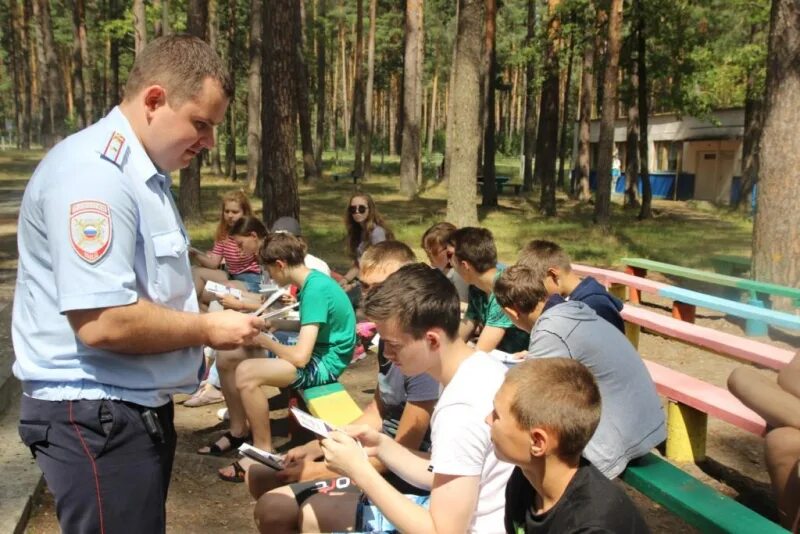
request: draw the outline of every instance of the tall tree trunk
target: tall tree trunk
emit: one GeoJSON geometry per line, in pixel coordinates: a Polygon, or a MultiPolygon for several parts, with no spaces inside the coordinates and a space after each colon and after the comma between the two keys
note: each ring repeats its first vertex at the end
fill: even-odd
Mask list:
{"type": "MultiPolygon", "coordinates": [[[[226,128],[225,159],[225,170],[226,174],[230,179],[235,181],[237,178],[236,155],[236,118],[235,93],[231,98],[227,109],[226,128]]],[[[227,65],[230,77],[234,87],[236,78],[236,38],[237,20],[236,16],[237,0],[228,0],[228,10],[227,17],[228,21],[227,34],[227,65]]]]}
{"type": "Polygon", "coordinates": [[[340,23],[339,31],[339,35],[341,54],[341,75],[342,89],[341,93],[342,97],[342,113],[341,117],[343,128],[345,149],[349,150],[350,130],[350,114],[348,106],[347,75],[347,64],[346,45],[344,25],[340,23]]]}
{"type": "Polygon", "coordinates": [[[637,17],[636,25],[637,45],[638,102],[639,132],[639,154],[640,174],[642,182],[642,197],[640,211],[637,219],[641,220],[651,218],[652,191],[649,170],[649,146],[648,129],[650,108],[649,103],[649,83],[647,74],[646,53],[646,14],[642,0],[635,0],[634,7],[637,17]]]}
{"type": "MultiPolygon", "coordinates": [[[[179,202],[179,210],[184,221],[193,221],[201,219],[200,166],[202,155],[198,155],[191,161],[190,165],[180,171],[179,202]]],[[[206,41],[208,28],[208,0],[187,0],[187,32],[206,41]]]]}
{"type": "Polygon", "coordinates": [[[91,123],[91,115],[88,108],[91,108],[91,99],[87,94],[86,88],[84,82],[84,52],[86,49],[86,36],[84,0],[72,0],[72,23],[73,27],[72,72],[73,84],[75,95],[75,101],[77,112],[77,126],[81,129],[91,123]]]}
{"type": "Polygon", "coordinates": [[[262,37],[263,7],[262,0],[250,0],[250,34],[248,50],[249,64],[248,72],[247,115],[247,164],[248,188],[250,192],[256,192],[257,188],[263,181],[263,173],[261,167],[261,121],[262,91],[261,87],[262,69],[262,37]]]}
{"type": "Polygon", "coordinates": [[[401,72],[397,81],[396,92],[397,97],[395,100],[395,126],[392,133],[394,146],[394,154],[401,154],[404,128],[404,122],[405,118],[403,109],[405,104],[405,72],[401,72]]]}
{"type": "Polygon", "coordinates": [[[622,18],[623,0],[611,0],[608,29],[608,43],[604,78],[603,99],[598,149],[597,180],[597,190],[594,217],[594,222],[606,231],[610,230],[610,197],[612,161],[614,145],[614,129],[617,112],[617,97],[622,18]]]}
{"type": "MultiPolygon", "coordinates": [[[[745,128],[742,147],[742,177],[740,194],[736,197],[732,207],[749,210],[751,190],[758,180],[761,133],[763,125],[763,95],[757,90],[756,75],[756,69],[754,68],[747,74],[747,83],[745,99],[745,128]]],[[[756,24],[752,24],[750,30],[750,43],[754,43],[759,29],[756,24]]]]}
{"type": "Polygon", "coordinates": [[[285,30],[294,27],[293,14],[297,8],[295,0],[271,0],[269,8],[265,9],[264,32],[264,77],[262,84],[264,94],[263,107],[262,131],[264,179],[262,195],[264,221],[269,228],[280,216],[290,216],[299,220],[300,215],[297,188],[295,151],[296,147],[296,115],[293,78],[295,41],[294,32],[285,30]]]}
{"type": "Polygon", "coordinates": [[[327,36],[325,30],[325,21],[327,9],[326,0],[318,0],[316,23],[316,76],[317,80],[316,93],[316,128],[315,161],[321,176],[322,168],[322,157],[324,141],[325,126],[326,114],[325,116],[326,104],[326,46],[327,36]]]}
{"type": "Polygon", "coordinates": [[[563,111],[560,131],[558,180],[559,186],[562,190],[566,190],[565,171],[565,164],[568,139],[567,134],[569,121],[570,99],[574,54],[575,40],[572,32],[569,39],[567,66],[562,105],[563,111]]]}
{"type": "MultiPolygon", "coordinates": [[[[638,151],[639,137],[639,123],[637,98],[639,81],[638,76],[638,59],[633,50],[637,45],[638,39],[635,28],[627,42],[626,65],[628,72],[628,82],[625,88],[623,99],[627,104],[626,159],[625,171],[626,179],[624,206],[628,208],[639,208],[637,196],[639,169],[638,151]]],[[[634,7],[633,16],[638,18],[634,7]]]]}
{"type": "Polygon", "coordinates": [[[419,180],[421,142],[420,137],[421,107],[421,91],[422,75],[419,58],[423,51],[420,46],[421,41],[419,33],[423,31],[423,0],[406,0],[406,14],[404,75],[403,133],[401,155],[401,176],[400,193],[407,198],[412,198],[416,196],[419,180]]]}
{"type": "Polygon", "coordinates": [[[66,135],[66,105],[63,92],[63,84],[61,78],[57,51],[53,31],[50,8],[50,3],[46,0],[39,0],[41,33],[46,69],[47,96],[50,106],[50,137],[45,139],[45,147],[49,147],[63,139],[66,135]]]}
{"type": "Polygon", "coordinates": [[[8,40],[9,46],[8,54],[13,85],[13,103],[15,124],[16,144],[17,149],[22,147],[22,133],[23,129],[22,124],[22,107],[23,95],[26,90],[22,83],[22,75],[21,71],[28,67],[20,64],[22,62],[19,43],[20,29],[21,24],[19,20],[17,5],[15,0],[9,0],[8,4],[9,32],[9,36],[8,40]]]}
{"type": "MultiPolygon", "coordinates": [[[[105,112],[108,112],[111,108],[119,103],[121,98],[120,63],[120,41],[117,37],[111,36],[108,43],[110,82],[105,101],[105,112]]],[[[120,0],[109,0],[109,6],[108,22],[120,17],[120,0]]]]}
{"type": "Polygon", "coordinates": [[[593,97],[594,67],[594,60],[596,48],[597,38],[590,35],[597,31],[597,26],[590,24],[591,34],[585,39],[582,64],[579,122],[578,167],[579,182],[580,186],[578,196],[581,201],[586,202],[591,199],[590,182],[590,128],[593,97]]]}
{"type": "MultiPolygon", "coordinates": [[[[537,109],[536,90],[536,69],[535,54],[530,53],[526,64],[525,87],[525,116],[524,123],[523,156],[524,162],[522,191],[527,192],[533,191],[533,159],[536,142],[537,109]]],[[[535,12],[536,0],[528,0],[526,46],[530,49],[534,47],[536,36],[536,16],[535,12]]]]}
{"type": "Polygon", "coordinates": [[[544,61],[544,78],[541,97],[534,172],[534,181],[538,181],[541,185],[540,211],[547,216],[556,216],[555,188],[556,182],[555,173],[556,169],[559,103],[559,71],[558,44],[560,37],[560,22],[558,12],[558,5],[561,0],[548,0],[548,9],[550,20],[548,24],[548,38],[545,46],[544,61]]]}
{"type": "Polygon", "coordinates": [[[20,67],[21,81],[23,88],[20,101],[22,106],[20,130],[20,147],[25,150],[30,150],[33,125],[32,120],[32,103],[34,99],[33,82],[33,70],[30,66],[33,59],[31,52],[29,25],[29,0],[22,0],[18,11],[19,37],[19,48],[21,63],[20,67]]]}
{"type": "Polygon", "coordinates": [[[134,51],[137,56],[142,49],[143,49],[147,41],[147,24],[144,0],[133,0],[132,13],[133,17],[134,37],[134,51]]]}
{"type": "Polygon", "coordinates": [[[483,160],[482,177],[483,181],[482,194],[482,207],[496,207],[498,202],[495,172],[495,136],[496,128],[495,105],[495,79],[497,75],[496,46],[496,28],[497,6],[496,0],[485,0],[485,22],[484,45],[484,77],[483,84],[484,92],[483,115],[483,160]]]}
{"type": "MultiPolygon", "coordinates": [[[[797,178],[797,170],[800,166],[800,139],[794,130],[800,121],[800,66],[796,60],[800,55],[800,6],[793,0],[772,0],[767,65],[766,93],[757,200],[753,239],[753,274],[755,279],[791,287],[800,286],[800,213],[797,209],[797,200],[800,196],[800,182],[797,178]]],[[[774,299],[777,308],[784,308],[786,299],[774,299]]],[[[783,516],[783,524],[788,527],[792,519],[783,516]]]]}
{"type": "Polygon", "coordinates": [[[263,7],[262,0],[250,0],[250,22],[248,46],[247,111],[247,187],[250,192],[259,195],[263,181],[263,170],[261,166],[261,151],[262,87],[261,89],[263,45],[262,40],[263,16],[263,7]]]}
{"type": "MultiPolygon", "coordinates": [[[[206,0],[208,8],[208,17],[207,21],[208,25],[207,34],[209,44],[215,51],[219,49],[219,25],[218,0],[206,0]]],[[[209,151],[209,156],[212,173],[219,176],[223,174],[221,163],[220,148],[219,142],[215,144],[209,151]]],[[[213,128],[213,134],[215,139],[219,139],[218,133],[219,128],[216,124],[213,128]]]]}
{"type": "Polygon", "coordinates": [[[436,127],[438,86],[438,78],[439,76],[438,71],[435,71],[432,83],[431,96],[430,115],[428,124],[427,145],[427,150],[428,154],[432,154],[433,152],[436,127]]]}
{"type": "Polygon", "coordinates": [[[446,175],[448,183],[447,220],[459,227],[466,226],[476,226],[478,222],[475,200],[476,193],[475,180],[477,173],[477,159],[473,156],[477,153],[481,138],[480,119],[480,102],[481,38],[484,21],[483,14],[483,0],[459,0],[458,11],[458,21],[453,66],[454,70],[448,123],[452,123],[452,127],[448,129],[448,138],[446,143],[447,157],[446,175]]]}
{"type": "Polygon", "coordinates": [[[170,35],[172,32],[172,26],[170,20],[170,0],[161,0],[162,3],[161,8],[161,19],[162,29],[163,35],[170,35]]]}
{"type": "MultiPolygon", "coordinates": [[[[153,32],[154,38],[160,37],[164,35],[163,26],[163,20],[159,17],[154,21],[154,25],[153,32]]],[[[160,0],[153,0],[152,2],[153,10],[160,14],[163,8],[160,0]]]]}
{"type": "Polygon", "coordinates": [[[303,50],[303,31],[301,12],[301,2],[294,2],[295,7],[292,16],[294,41],[293,54],[294,94],[296,98],[296,108],[298,115],[300,128],[301,146],[303,157],[304,181],[308,182],[311,179],[319,179],[319,174],[314,155],[311,127],[311,109],[309,99],[308,75],[303,50]]]}
{"type": "Polygon", "coordinates": [[[374,127],[373,109],[375,66],[375,45],[377,10],[377,0],[370,0],[369,15],[369,25],[367,51],[367,79],[365,93],[365,119],[366,127],[364,139],[364,178],[368,180],[371,176],[372,139],[374,127]]]}
{"type": "Polygon", "coordinates": [[[354,172],[356,176],[363,177],[363,151],[364,135],[366,128],[364,93],[364,64],[363,43],[364,39],[363,24],[363,0],[356,0],[356,9],[355,32],[356,36],[354,54],[353,112],[354,138],[355,151],[354,156],[354,172]]]}

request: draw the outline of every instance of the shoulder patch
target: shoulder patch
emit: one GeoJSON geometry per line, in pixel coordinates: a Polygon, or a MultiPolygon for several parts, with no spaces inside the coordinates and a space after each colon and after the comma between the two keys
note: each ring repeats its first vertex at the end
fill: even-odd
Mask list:
{"type": "Polygon", "coordinates": [[[92,200],[88,200],[71,203],[69,217],[70,237],[72,248],[82,259],[91,264],[95,263],[103,257],[110,247],[112,235],[112,225],[110,209],[106,203],[92,200]]]}
{"type": "Polygon", "coordinates": [[[106,143],[102,153],[101,152],[101,157],[118,166],[121,167],[123,150],[125,146],[126,140],[124,136],[118,132],[114,131],[106,143]]]}

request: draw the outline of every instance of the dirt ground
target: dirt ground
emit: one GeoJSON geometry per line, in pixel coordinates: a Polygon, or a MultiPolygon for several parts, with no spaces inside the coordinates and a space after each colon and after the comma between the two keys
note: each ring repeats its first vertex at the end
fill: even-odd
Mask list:
{"type": "MultiPolygon", "coordinates": [[[[252,516],[253,502],[244,485],[223,482],[216,475],[216,469],[230,463],[234,457],[218,458],[198,455],[193,451],[217,437],[227,427],[217,419],[216,413],[222,403],[199,408],[187,408],[178,404],[176,414],[179,441],[168,505],[169,532],[180,533],[207,532],[254,532],[252,516]]],[[[761,439],[728,424],[710,418],[708,436],[708,460],[702,464],[680,466],[693,475],[769,517],[774,517],[769,491],[769,482],[763,462],[761,439]]],[[[640,350],[643,356],[714,384],[724,386],[728,373],[739,364],[733,360],[654,335],[642,334],[640,350]]],[[[377,367],[375,355],[371,353],[367,358],[352,365],[343,376],[342,381],[359,404],[367,404],[374,390],[377,367]]],[[[693,528],[630,488],[625,488],[643,512],[653,532],[696,532],[693,528]]],[[[46,490],[37,500],[27,532],[41,534],[58,532],[52,500],[46,490]]],[[[703,314],[696,318],[699,324],[742,335],[742,329],[719,315],[703,314]]],[[[278,438],[276,445],[282,450],[291,446],[286,437],[286,409],[272,412],[274,432],[278,438]]],[[[779,334],[772,334],[783,341],[763,340],[784,347],[798,347],[798,339],[779,334]]],[[[666,306],[659,307],[657,302],[652,302],[654,310],[667,313],[666,306]]],[[[266,394],[278,395],[274,389],[266,394]]]]}

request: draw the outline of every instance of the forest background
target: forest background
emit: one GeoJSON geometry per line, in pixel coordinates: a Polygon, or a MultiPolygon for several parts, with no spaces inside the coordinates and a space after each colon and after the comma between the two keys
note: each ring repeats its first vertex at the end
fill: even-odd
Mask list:
{"type": "Polygon", "coordinates": [[[106,114],[122,97],[122,84],[137,52],[153,36],[186,31],[209,41],[226,61],[237,87],[224,124],[219,126],[217,147],[179,175],[178,204],[187,222],[201,218],[201,164],[206,172],[228,176],[262,199],[267,224],[284,215],[300,216],[298,183],[321,184],[324,167],[347,161],[346,170],[366,187],[378,158],[400,156],[395,182],[399,196],[412,200],[439,178],[447,189],[447,219],[458,225],[478,224],[478,215],[498,206],[497,158],[522,159],[521,190],[541,214],[568,220],[574,212],[560,209],[556,197],[566,195],[589,206],[599,232],[610,232],[612,220],[611,183],[614,120],[628,118],[625,207],[643,221],[653,217],[647,153],[648,116],[666,111],[709,119],[717,108],[744,107],[743,191],[759,183],[752,246],[753,277],[795,287],[800,280],[800,214],[798,210],[800,141],[795,141],[799,110],[800,12],[790,0],[545,0],[227,0],[55,0],[1,0],[0,5],[0,119],[3,141],[24,150],[48,146],[106,114]],[[601,119],[596,161],[590,161],[588,125],[593,118],[601,119]],[[598,178],[596,192],[589,188],[590,162],[598,178]],[[637,192],[635,176],[642,178],[642,196],[637,192]],[[572,154],[575,129],[579,140],[577,153],[572,154]]]}

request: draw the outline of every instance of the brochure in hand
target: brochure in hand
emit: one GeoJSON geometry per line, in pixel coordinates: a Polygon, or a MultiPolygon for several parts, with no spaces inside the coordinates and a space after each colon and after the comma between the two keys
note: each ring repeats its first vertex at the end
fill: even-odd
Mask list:
{"type": "Polygon", "coordinates": [[[242,456],[246,456],[276,470],[282,470],[285,466],[284,459],[282,456],[274,454],[253,446],[247,443],[243,443],[239,448],[239,451],[242,456]]]}
{"type": "Polygon", "coordinates": [[[230,295],[240,300],[242,299],[242,291],[236,288],[231,288],[219,283],[210,280],[205,283],[204,290],[219,296],[217,297],[222,297],[226,295],[230,295]]]}
{"type": "Polygon", "coordinates": [[[295,407],[291,407],[290,412],[300,425],[315,434],[324,438],[328,437],[330,432],[337,429],[323,420],[313,416],[295,407]]]}

